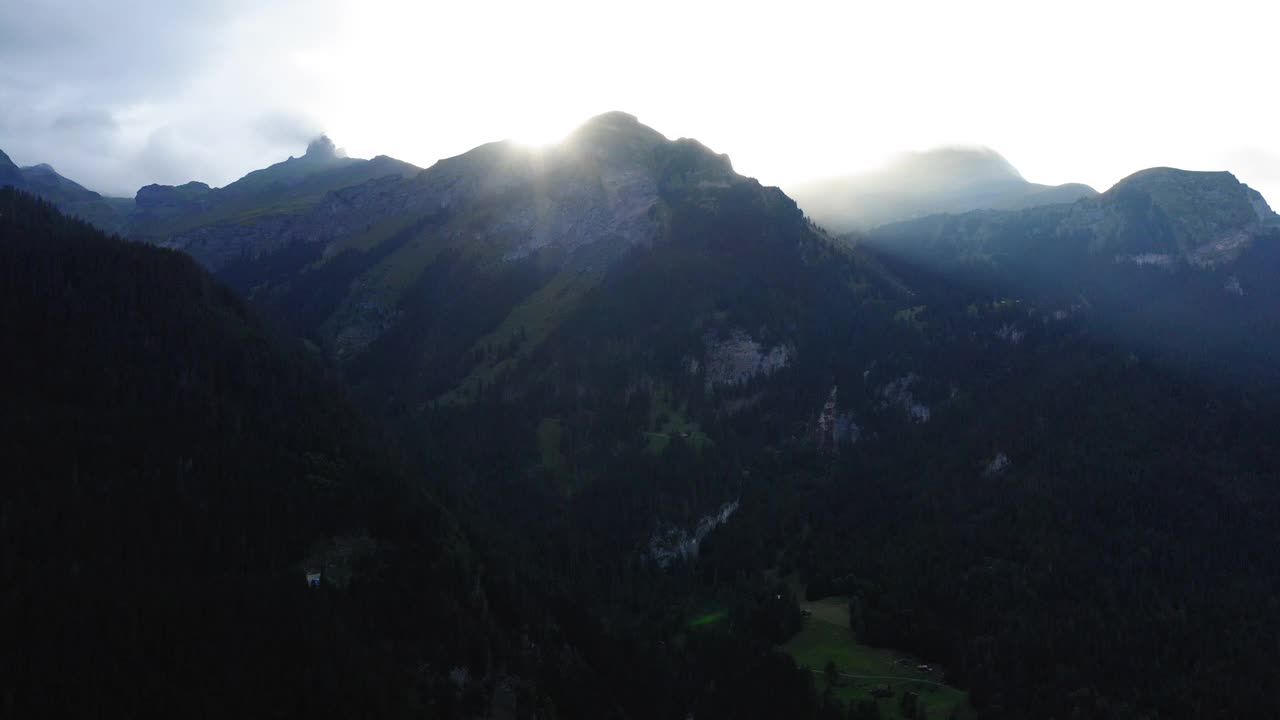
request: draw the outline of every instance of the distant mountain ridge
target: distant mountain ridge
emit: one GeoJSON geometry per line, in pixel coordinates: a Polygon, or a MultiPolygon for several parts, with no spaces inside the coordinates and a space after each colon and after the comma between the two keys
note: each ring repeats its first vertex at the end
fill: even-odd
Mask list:
{"type": "Polygon", "coordinates": [[[409,177],[420,172],[420,168],[384,155],[367,160],[346,157],[326,135],[309,143],[306,153],[252,172],[220,189],[194,182],[178,186],[149,185],[139,190],[136,207],[129,219],[129,235],[161,245],[189,249],[210,268],[229,262],[228,252],[234,255],[253,249],[231,240],[233,248],[225,247],[210,235],[227,234],[240,238],[243,229],[262,225],[276,231],[292,217],[307,210],[322,200],[327,193],[384,177],[409,177]],[[183,240],[197,230],[196,236],[183,240]]]}
{"type": "Polygon", "coordinates": [[[933,150],[901,155],[883,168],[859,174],[798,184],[786,189],[805,211],[818,222],[836,232],[845,232],[937,213],[955,213],[978,209],[1013,209],[1069,202],[1098,194],[1093,188],[1082,184],[1050,186],[1027,182],[1005,158],[990,148],[941,148],[933,150]]]}
{"type": "Polygon", "coordinates": [[[1126,177],[1105,193],[1067,206],[1028,208],[1016,211],[987,210],[955,215],[939,215],[885,225],[867,235],[885,245],[901,240],[929,238],[935,247],[966,247],[970,253],[956,260],[961,264],[996,263],[1008,254],[989,255],[979,249],[989,244],[1019,241],[999,235],[1003,226],[1031,224],[1036,228],[1023,240],[1030,249],[1041,236],[1073,241],[1067,246],[1114,261],[1141,256],[1141,263],[1167,267],[1180,262],[1205,269],[1233,265],[1252,243],[1280,226],[1280,218],[1257,191],[1240,182],[1229,172],[1188,171],[1171,168],[1150,168],[1126,177]]]}
{"type": "Polygon", "coordinates": [[[124,233],[127,229],[128,217],[134,205],[131,199],[102,196],[59,174],[48,163],[21,168],[27,190],[51,202],[65,213],[81,218],[109,233],[124,233]]]}
{"type": "Polygon", "coordinates": [[[49,164],[40,164],[19,168],[5,153],[0,150],[0,187],[8,186],[31,192],[54,204],[66,213],[82,218],[107,232],[121,232],[125,230],[126,219],[133,204],[129,199],[104,197],[60,175],[49,164]]]}
{"type": "Polygon", "coordinates": [[[0,186],[10,185],[28,190],[55,204],[61,211],[85,220],[106,231],[161,244],[171,235],[198,227],[240,225],[292,215],[315,204],[329,191],[388,176],[408,177],[420,171],[416,166],[383,155],[367,160],[347,157],[327,136],[320,136],[309,144],[305,154],[252,172],[220,189],[195,180],[178,186],[153,184],[141,187],[134,198],[104,197],[61,175],[46,163],[19,169],[0,152],[0,186]]]}
{"type": "Polygon", "coordinates": [[[982,210],[956,215],[938,215],[890,224],[851,237],[853,241],[922,267],[932,268],[978,287],[1000,289],[1064,308],[1088,306],[1096,316],[1112,323],[1120,336],[1218,364],[1228,355],[1264,376],[1274,375],[1269,357],[1280,350],[1273,328],[1280,327],[1280,293],[1273,278],[1280,269],[1280,219],[1259,193],[1226,172],[1202,172],[1153,167],[1128,176],[1102,195],[1067,204],[1010,211],[982,210]]]}

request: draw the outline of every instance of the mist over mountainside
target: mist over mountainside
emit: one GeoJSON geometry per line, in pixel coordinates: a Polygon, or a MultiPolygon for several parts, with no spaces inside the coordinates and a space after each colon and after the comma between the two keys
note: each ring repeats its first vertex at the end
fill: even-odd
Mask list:
{"type": "Polygon", "coordinates": [[[21,168],[26,189],[52,203],[66,214],[79,217],[108,233],[125,233],[128,229],[128,219],[134,205],[133,199],[105,197],[80,185],[56,172],[52,167],[46,164],[21,168]]]}
{"type": "Polygon", "coordinates": [[[1280,219],[1259,194],[1226,172],[1195,172],[1157,167],[1136,173],[1100,196],[1065,205],[1013,211],[980,211],[959,215],[941,215],[883,226],[855,240],[976,286],[997,289],[1058,306],[1062,313],[1085,307],[1107,324],[1117,341],[1164,349],[1191,363],[1206,363],[1250,377],[1275,377],[1276,328],[1280,327],[1280,298],[1274,278],[1280,270],[1280,219]]]}
{"type": "Polygon", "coordinates": [[[62,211],[81,218],[107,232],[125,232],[127,218],[134,202],[128,199],[104,197],[59,174],[50,165],[44,164],[18,168],[4,152],[0,150],[0,189],[7,186],[29,191],[56,205],[62,211]]]}
{"type": "Polygon", "coordinates": [[[901,155],[883,168],[854,175],[799,183],[786,189],[809,215],[822,225],[836,232],[863,230],[887,223],[940,213],[960,213],[978,209],[1014,209],[1072,202],[1098,193],[1083,183],[1049,186],[1027,182],[1006,159],[990,148],[957,148],[951,147],[901,155]]]}
{"type": "MultiPolygon", "coordinates": [[[[120,473],[155,473],[153,506],[195,507],[191,534],[174,524],[175,547],[286,586],[316,546],[376,544],[367,578],[314,596],[293,585],[269,618],[325,602],[308,617],[337,628],[335,669],[289,677],[293,689],[354,672],[361,692],[343,708],[375,707],[456,717],[920,717],[907,694],[931,717],[1235,717],[1269,712],[1280,659],[1280,566],[1271,550],[1280,514],[1280,457],[1269,435],[1280,419],[1280,379],[1269,361],[1280,326],[1280,231],[1265,200],[1230,175],[1157,168],[1137,173],[1110,190],[1037,206],[1044,193],[991,151],[936,152],[903,164],[891,189],[915,188],[867,207],[959,212],[972,202],[1011,207],[925,217],[834,237],[783,192],[736,173],[730,160],[692,139],[671,140],[627,113],[605,113],[547,148],[492,142],[421,171],[386,158],[351,162],[327,142],[216,191],[198,183],[140,191],[130,226],[146,241],[188,253],[244,298],[278,342],[230,295],[189,264],[136,300],[152,273],[106,275],[124,315],[54,323],[80,304],[81,274],[54,275],[8,306],[15,339],[51,321],[62,339],[31,357],[48,357],[47,385],[84,374],[86,387],[116,388],[135,364],[152,384],[87,405],[86,417],[195,391],[177,410],[155,409],[140,433],[180,436],[154,457],[124,435],[120,473]],[[826,598],[842,607],[841,659],[879,648],[943,668],[931,676],[894,665],[890,700],[874,684],[803,666],[788,642],[813,623],[799,603],[826,598]],[[109,344],[85,328],[143,327],[169,312],[189,313],[216,352],[189,357],[176,324],[109,344]],[[208,488],[229,488],[203,517],[200,491],[163,481],[202,445],[182,433],[208,429],[208,488]],[[297,344],[305,356],[270,366],[301,380],[258,383],[258,360],[220,364],[217,357],[297,344]],[[323,365],[407,457],[367,435],[309,363],[323,365]],[[249,554],[205,529],[253,507],[249,554]],[[163,304],[174,288],[201,288],[194,298],[163,304]]],[[[0,218],[40,217],[2,240],[39,266],[39,237],[89,231],[11,193],[0,218]]],[[[97,238],[56,250],[93,268],[99,247],[150,262],[178,263],[178,254],[97,238]]],[[[35,521],[19,526],[31,557],[56,559],[22,579],[53,577],[92,537],[72,535],[65,556],[37,546],[35,521]]],[[[51,514],[58,498],[84,492],[74,479],[14,506],[51,514]]],[[[54,453],[30,452],[38,472],[61,478],[54,453]]],[[[34,385],[10,422],[42,407],[34,385]]],[[[101,522],[130,515],[123,495],[101,522]]],[[[71,424],[68,446],[94,435],[71,424]]],[[[40,375],[38,362],[7,375],[40,375]]]]}

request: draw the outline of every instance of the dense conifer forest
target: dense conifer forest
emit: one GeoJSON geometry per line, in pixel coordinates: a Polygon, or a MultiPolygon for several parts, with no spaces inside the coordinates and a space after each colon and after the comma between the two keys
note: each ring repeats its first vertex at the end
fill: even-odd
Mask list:
{"type": "MultiPolygon", "coordinates": [[[[108,236],[20,191],[0,189],[0,375],[3,379],[0,610],[6,622],[0,700],[11,715],[161,714],[476,718],[852,718],[929,716],[920,684],[876,701],[876,685],[842,682],[838,668],[803,667],[785,648],[810,619],[811,600],[835,599],[847,607],[847,643],[913,657],[967,697],[947,718],[1186,718],[1270,715],[1280,655],[1280,572],[1271,549],[1280,509],[1280,460],[1272,436],[1280,417],[1280,396],[1270,364],[1275,234],[1261,236],[1236,274],[1158,273],[1116,261],[1092,268],[1089,240],[1048,234],[1067,208],[930,220],[837,239],[778,191],[741,178],[697,143],[624,144],[649,136],[615,115],[586,137],[657,174],[650,241],[574,253],[550,247],[497,259],[443,231],[519,200],[431,211],[332,252],[300,240],[219,266],[217,280],[186,255],[108,236]],[[395,258],[415,268],[369,341],[352,351],[335,329],[372,273],[395,258]]],[[[1115,206],[1142,243],[1175,236],[1172,223],[1141,196],[1120,194],[1115,206]]]]}

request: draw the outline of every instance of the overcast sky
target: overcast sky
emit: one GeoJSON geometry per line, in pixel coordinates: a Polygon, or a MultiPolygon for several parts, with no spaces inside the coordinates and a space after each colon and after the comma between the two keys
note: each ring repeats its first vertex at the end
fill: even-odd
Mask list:
{"type": "Polygon", "coordinates": [[[1231,170],[1280,206],[1280,97],[1276,83],[1277,3],[1260,1],[1070,2],[855,2],[540,1],[394,2],[387,0],[110,0],[0,0],[0,146],[21,165],[45,162],[93,189],[126,196],[150,182],[225,184],[254,169],[302,152],[308,139],[323,130],[355,157],[387,154],[424,166],[488,141],[509,137],[533,142],[554,139],[590,116],[613,108],[630,112],[670,137],[691,136],[732,157],[738,170],[771,185],[871,168],[895,152],[957,143],[991,145],[1032,181],[1086,182],[1102,190],[1130,172],[1154,165],[1231,170]]]}

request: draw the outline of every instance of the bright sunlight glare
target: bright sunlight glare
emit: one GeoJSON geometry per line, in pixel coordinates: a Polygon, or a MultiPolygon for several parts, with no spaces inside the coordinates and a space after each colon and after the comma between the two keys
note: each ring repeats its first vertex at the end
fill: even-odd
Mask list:
{"type": "MultiPolygon", "coordinates": [[[[1204,170],[1229,169],[1280,205],[1280,137],[1274,132],[1274,99],[1247,69],[1271,67],[1279,5],[1246,0],[1220,0],[1209,13],[1200,2],[1084,0],[1067,6],[1009,0],[875,2],[803,0],[784,5],[746,0],[655,0],[642,6],[579,0],[448,2],[389,0],[284,0],[261,4],[227,0],[159,38],[143,38],[121,57],[118,44],[82,45],[91,35],[70,37],[82,56],[73,84],[59,76],[59,102],[81,107],[101,133],[86,154],[55,131],[69,123],[55,104],[0,83],[0,99],[13,113],[0,113],[0,144],[24,162],[48,162],[101,191],[130,196],[141,184],[199,179],[218,186],[304,147],[307,135],[324,131],[356,158],[385,154],[423,166],[505,137],[533,145],[553,142],[596,113],[623,110],[671,138],[691,137],[732,158],[736,170],[776,186],[872,168],[896,153],[952,144],[992,146],[1035,183],[1085,182],[1103,190],[1135,170],[1162,165],[1204,170]]],[[[41,38],[59,26],[17,28],[41,38]]]]}

